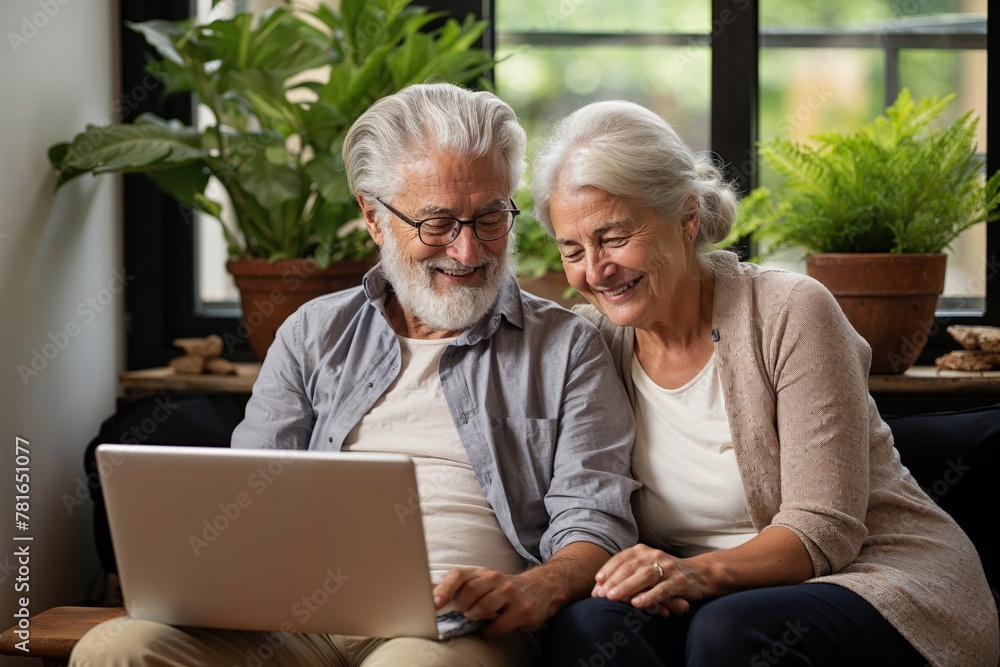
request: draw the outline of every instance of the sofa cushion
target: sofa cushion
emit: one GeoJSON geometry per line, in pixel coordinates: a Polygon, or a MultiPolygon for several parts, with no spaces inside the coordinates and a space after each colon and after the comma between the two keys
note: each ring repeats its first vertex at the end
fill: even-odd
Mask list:
{"type": "Polygon", "coordinates": [[[997,532],[1000,509],[1000,404],[951,412],[937,412],[913,415],[882,417],[891,428],[903,465],[908,468],[922,488],[965,530],[980,554],[988,580],[994,591],[1000,590],[1000,537],[997,532]]]}

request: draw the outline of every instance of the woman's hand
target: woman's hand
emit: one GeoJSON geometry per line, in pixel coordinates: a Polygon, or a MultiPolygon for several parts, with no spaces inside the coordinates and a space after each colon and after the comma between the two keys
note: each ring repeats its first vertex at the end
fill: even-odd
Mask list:
{"type": "Polygon", "coordinates": [[[592,592],[592,597],[604,597],[611,600],[628,602],[636,607],[647,608],[652,607],[655,612],[665,616],[687,613],[691,602],[709,596],[704,578],[691,563],[642,544],[638,544],[613,556],[595,575],[596,584],[592,592]]]}

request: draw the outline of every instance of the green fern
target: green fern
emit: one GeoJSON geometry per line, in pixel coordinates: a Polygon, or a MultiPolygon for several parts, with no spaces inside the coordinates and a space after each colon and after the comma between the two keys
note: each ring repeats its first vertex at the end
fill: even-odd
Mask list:
{"type": "Polygon", "coordinates": [[[976,223],[1000,219],[1000,174],[986,180],[982,175],[982,160],[976,157],[975,135],[978,121],[970,111],[946,128],[933,128],[933,124],[954,97],[914,99],[905,88],[887,112],[850,134],[830,132],[813,136],[814,146],[778,139],[759,144],[761,157],[784,179],[782,184],[772,189],[758,188],[743,200],[729,243],[746,236],[767,243],[767,255],[795,246],[809,253],[934,253],[943,251],[961,233],[976,223]]]}

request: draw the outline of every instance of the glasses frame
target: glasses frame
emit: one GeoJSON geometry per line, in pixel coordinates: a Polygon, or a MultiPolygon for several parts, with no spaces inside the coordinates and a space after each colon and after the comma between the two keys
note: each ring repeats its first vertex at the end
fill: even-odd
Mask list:
{"type": "Polygon", "coordinates": [[[397,217],[407,224],[417,229],[418,239],[425,245],[432,247],[443,247],[449,245],[455,241],[461,233],[462,227],[471,224],[473,232],[477,239],[484,242],[495,241],[506,237],[513,228],[516,217],[520,212],[513,199],[509,200],[512,208],[491,210],[471,220],[464,220],[450,216],[439,215],[415,221],[400,212],[377,196],[376,200],[397,217]],[[422,238],[421,228],[424,223],[430,220],[439,220],[441,219],[451,219],[459,224],[454,229],[451,239],[444,243],[429,243],[422,238]],[[492,239],[484,239],[480,236],[477,223],[479,219],[488,215],[502,212],[512,213],[510,224],[504,233],[492,239]]]}

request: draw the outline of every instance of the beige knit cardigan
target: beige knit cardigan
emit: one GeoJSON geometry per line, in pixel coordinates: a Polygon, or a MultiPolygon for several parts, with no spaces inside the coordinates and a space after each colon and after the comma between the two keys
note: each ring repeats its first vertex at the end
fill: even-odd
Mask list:
{"type": "MultiPolygon", "coordinates": [[[[832,295],[817,282],[803,275],[739,262],[730,252],[712,254],[716,281],[712,324],[717,331],[716,354],[735,454],[752,523],[758,532],[772,525],[783,525],[798,534],[811,558],[814,577],[807,581],[842,585],[866,599],[935,667],[997,666],[1000,647],[997,610],[976,550],[962,529],[921,490],[901,462],[888,427],[881,419],[867,386],[871,349],[847,321],[832,295]]],[[[634,329],[616,327],[590,305],[575,309],[596,324],[604,335],[631,400],[635,398],[631,375],[634,329]]]]}

